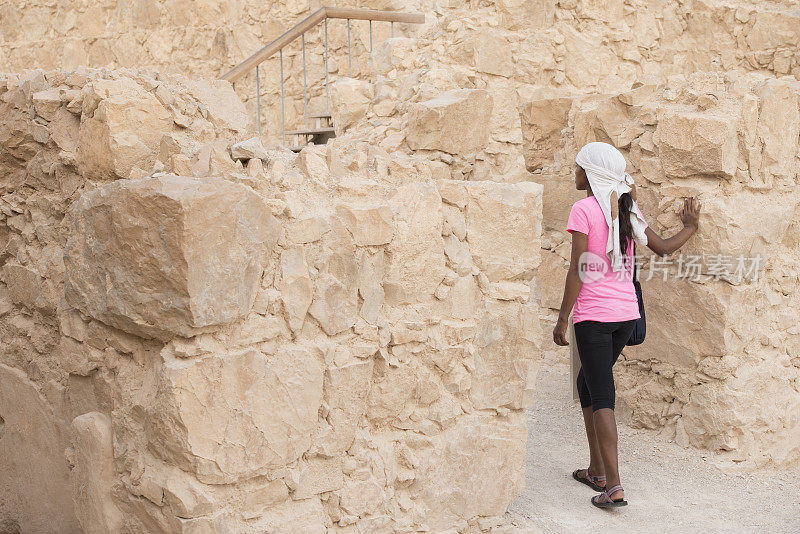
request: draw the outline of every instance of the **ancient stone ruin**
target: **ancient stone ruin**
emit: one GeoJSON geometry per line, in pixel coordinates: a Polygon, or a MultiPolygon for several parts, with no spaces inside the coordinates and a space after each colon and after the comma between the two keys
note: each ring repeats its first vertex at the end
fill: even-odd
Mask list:
{"type": "MultiPolygon", "coordinates": [[[[800,142],[800,82],[793,77],[774,78],[763,74],[732,72],[672,78],[668,84],[647,84],[616,94],[552,98],[526,103],[521,114],[531,146],[547,146],[566,154],[575,153],[584,143],[601,139],[621,148],[638,181],[639,206],[668,233],[679,230],[678,208],[686,194],[703,198],[702,230],[681,250],[685,254],[720,260],[702,262],[691,276],[676,282],[675,276],[689,269],[676,263],[653,271],[652,278],[644,282],[647,293],[648,343],[624,351],[622,365],[616,367],[618,386],[629,421],[638,426],[664,429],[681,444],[730,452],[739,461],[786,466],[796,465],[800,455],[800,441],[795,416],[800,408],[797,310],[800,198],[796,195],[800,142]],[[736,272],[739,257],[760,257],[760,267],[751,271],[752,261],[747,263],[741,277],[736,272]],[[542,121],[553,125],[541,130],[542,121]]],[[[543,307],[558,308],[562,296],[557,283],[569,259],[569,240],[563,231],[574,193],[563,186],[573,168],[550,163],[550,155],[530,148],[525,155],[530,169],[542,168],[546,233],[541,282],[543,307]]]]}
{"type": "Polygon", "coordinates": [[[350,59],[346,26],[330,23],[327,85],[318,29],[307,34],[307,107],[330,114],[336,138],[295,152],[283,147],[280,123],[300,124],[306,112],[300,46],[286,48],[283,102],[277,57],[233,86],[219,77],[318,7],[286,1],[225,3],[148,0],[112,4],[38,1],[0,6],[0,301],[0,533],[57,532],[237,533],[516,532],[501,517],[523,489],[527,432],[525,418],[552,315],[559,306],[570,243],[564,228],[571,204],[580,197],[571,180],[575,153],[586,141],[608,141],[624,151],[647,221],[661,234],[678,229],[680,197],[698,194],[705,206],[700,230],[682,252],[701,255],[761,255],[761,272],[740,278],[700,270],[698,279],[675,280],[675,263],[643,282],[648,313],[648,340],[624,353],[616,368],[620,418],[686,445],[727,455],[739,462],[790,468],[800,461],[800,331],[797,326],[800,205],[800,14],[797,2],[617,1],[358,2],[352,7],[425,13],[420,26],[352,24],[350,59]]]}
{"type": "Polygon", "coordinates": [[[0,409],[7,432],[0,441],[4,461],[2,513],[23,531],[152,532],[324,532],[326,527],[357,525],[359,529],[442,529],[501,514],[521,489],[527,431],[523,410],[530,402],[540,351],[538,307],[530,298],[541,246],[541,184],[434,179],[435,167],[426,160],[340,139],[295,155],[287,149],[266,150],[248,137],[252,125],[229,84],[123,71],[80,70],[73,72],[36,72],[2,79],[4,211],[3,362],[0,366],[0,409]]]}

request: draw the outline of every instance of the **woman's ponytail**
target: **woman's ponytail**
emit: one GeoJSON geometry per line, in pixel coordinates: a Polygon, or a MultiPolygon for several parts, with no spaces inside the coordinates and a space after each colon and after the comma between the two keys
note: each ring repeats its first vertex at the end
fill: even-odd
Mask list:
{"type": "Polygon", "coordinates": [[[633,231],[631,221],[631,214],[633,207],[633,199],[629,193],[625,193],[620,196],[618,203],[619,209],[619,228],[620,250],[627,261],[627,250],[628,244],[633,238],[633,231]]]}

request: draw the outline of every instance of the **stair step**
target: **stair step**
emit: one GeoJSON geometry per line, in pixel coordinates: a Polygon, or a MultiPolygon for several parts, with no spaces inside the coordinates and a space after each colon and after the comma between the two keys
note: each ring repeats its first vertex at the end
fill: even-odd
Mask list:
{"type": "Polygon", "coordinates": [[[332,116],[330,112],[322,112],[324,113],[309,114],[308,117],[311,118],[331,118],[332,116]]]}
{"type": "Polygon", "coordinates": [[[335,129],[332,127],[321,127],[319,128],[313,128],[296,130],[286,131],[285,133],[288,135],[313,135],[327,133],[335,133],[335,129]]]}

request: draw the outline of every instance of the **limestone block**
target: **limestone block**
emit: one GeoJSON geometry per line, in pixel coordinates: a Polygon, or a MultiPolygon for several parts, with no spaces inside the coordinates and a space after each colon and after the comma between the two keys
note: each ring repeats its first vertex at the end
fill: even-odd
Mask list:
{"type": "Polygon", "coordinates": [[[494,408],[505,406],[515,409],[525,408],[532,403],[536,376],[540,360],[541,332],[538,316],[538,308],[535,304],[529,305],[511,301],[487,301],[485,310],[478,323],[478,334],[474,342],[476,351],[470,398],[474,406],[479,409],[494,408]]]}
{"type": "Polygon", "coordinates": [[[340,135],[364,117],[373,99],[374,88],[372,83],[354,78],[343,78],[330,85],[330,92],[331,114],[336,135],[340,135]]]}
{"type": "Polygon", "coordinates": [[[62,104],[60,94],[60,90],[57,88],[52,88],[37,92],[32,95],[33,105],[37,115],[48,121],[54,120],[57,112],[61,107],[62,104]]]}
{"type": "Polygon", "coordinates": [[[263,516],[252,524],[253,532],[267,532],[277,534],[294,534],[300,532],[307,534],[325,534],[330,523],[319,497],[315,496],[309,499],[297,500],[288,500],[266,511],[263,516]]]}
{"type": "Polygon", "coordinates": [[[116,80],[96,80],[84,88],[83,108],[78,143],[79,169],[88,177],[103,180],[128,177],[134,167],[149,169],[155,163],[162,136],[171,129],[172,118],[156,97],[130,78],[120,78],[116,80]]]}
{"type": "Polygon", "coordinates": [[[70,161],[76,160],[76,154],[78,142],[78,135],[80,124],[80,119],[66,109],[62,107],[56,111],[54,119],[50,124],[50,137],[57,146],[67,154],[70,161]]]}
{"type": "Polygon", "coordinates": [[[323,330],[329,335],[334,335],[342,332],[352,327],[358,315],[357,302],[357,287],[346,285],[330,273],[326,273],[316,278],[314,285],[314,298],[309,310],[310,315],[319,322],[323,330]]]}
{"type": "Polygon", "coordinates": [[[282,479],[277,479],[260,488],[247,492],[244,498],[243,508],[243,515],[245,519],[252,519],[261,515],[268,509],[287,500],[289,494],[288,489],[285,483],[282,479]]]}
{"type": "Polygon", "coordinates": [[[275,355],[270,356],[254,351],[232,354],[214,354],[188,360],[166,360],[160,377],[156,402],[150,409],[151,423],[148,430],[148,438],[154,452],[166,460],[171,460],[195,473],[199,480],[212,484],[228,483],[252,477],[267,470],[280,468],[300,457],[311,446],[311,435],[317,423],[317,413],[322,399],[323,373],[319,362],[312,352],[300,346],[281,345],[275,355]]]}
{"type": "Polygon", "coordinates": [[[453,154],[468,154],[484,149],[488,140],[488,128],[492,112],[492,98],[486,91],[478,89],[457,89],[441,93],[432,99],[412,105],[408,114],[407,139],[409,146],[414,150],[439,150],[453,154]]]}
{"type": "MultiPolygon", "coordinates": [[[[666,183],[660,185],[654,198],[652,189],[641,189],[638,203],[650,224],[660,225],[667,235],[682,228],[679,215],[685,195],[698,195],[703,205],[698,232],[675,255],[699,255],[709,257],[721,254],[727,256],[729,273],[734,273],[739,255],[751,256],[768,254],[770,249],[786,237],[789,232],[793,214],[800,203],[800,199],[779,190],[740,190],[722,196],[708,181],[699,185],[686,186],[666,183]]],[[[707,272],[708,265],[702,261],[702,272],[707,272]]]]}
{"type": "Polygon", "coordinates": [[[800,39],[800,17],[796,12],[786,11],[759,10],[755,15],[755,20],[746,37],[747,45],[754,50],[769,50],[781,47],[791,47],[796,45],[800,39]]]}
{"type": "Polygon", "coordinates": [[[258,137],[254,137],[249,139],[235,143],[230,148],[231,157],[235,160],[250,160],[252,159],[267,160],[268,156],[266,150],[258,137]]]}
{"type": "Polygon", "coordinates": [[[414,482],[409,488],[413,499],[421,503],[425,511],[425,522],[432,531],[443,531],[463,518],[504,515],[507,507],[524,489],[524,472],[527,432],[523,413],[511,411],[507,421],[494,420],[481,415],[465,415],[449,428],[431,439],[429,445],[413,450],[416,461],[414,482]]]}
{"type": "Polygon", "coordinates": [[[510,45],[506,39],[495,33],[488,31],[482,31],[477,34],[473,40],[473,55],[475,68],[480,72],[503,76],[510,76],[513,70],[513,64],[510,45]]]}
{"type": "Polygon", "coordinates": [[[373,370],[373,359],[355,361],[341,366],[329,367],[325,372],[324,400],[328,408],[327,422],[331,427],[331,431],[319,445],[319,450],[330,457],[347,450],[352,444],[356,430],[366,408],[366,401],[370,388],[373,370]]]}
{"type": "Polygon", "coordinates": [[[542,185],[531,182],[508,184],[485,181],[465,182],[470,199],[466,208],[467,230],[467,240],[475,264],[493,282],[503,280],[530,279],[539,263],[541,220],[542,185]]]}
{"type": "Polygon", "coordinates": [[[42,279],[38,273],[24,266],[11,264],[7,264],[3,266],[3,275],[11,302],[17,305],[23,306],[31,310],[44,306],[45,301],[41,291],[42,283],[42,279]]]}
{"type": "Polygon", "coordinates": [[[541,264],[537,270],[536,286],[540,300],[540,305],[544,308],[559,309],[561,304],[566,276],[569,265],[567,261],[555,252],[546,250],[542,250],[542,259],[541,264]]]}
{"type": "Polygon", "coordinates": [[[473,276],[462,276],[457,279],[447,294],[445,301],[447,315],[460,319],[468,319],[474,316],[482,296],[481,291],[473,276]]]}
{"type": "Polygon", "coordinates": [[[753,174],[758,173],[756,182],[771,185],[774,178],[787,178],[797,171],[795,160],[800,142],[800,82],[790,82],[785,79],[767,79],[762,86],[756,88],[758,96],[758,109],[752,111],[758,115],[757,125],[748,123],[746,132],[752,140],[753,149],[748,150],[751,178],[753,174]]]}
{"type": "Polygon", "coordinates": [[[525,0],[498,0],[496,4],[498,8],[503,15],[504,26],[509,28],[528,27],[539,29],[549,28],[552,25],[557,4],[565,7],[556,0],[546,0],[539,2],[529,2],[525,0]]]}
{"type": "Polygon", "coordinates": [[[307,499],[321,493],[337,490],[342,487],[343,482],[342,463],[342,456],[328,457],[321,457],[317,456],[301,462],[298,483],[292,495],[295,500],[307,499]]]}
{"type": "Polygon", "coordinates": [[[650,278],[646,276],[641,280],[647,315],[647,344],[626,349],[626,356],[631,359],[652,359],[685,368],[695,368],[700,359],[707,356],[721,357],[726,353],[727,341],[725,331],[729,320],[728,311],[730,304],[730,286],[724,282],[700,284],[670,277],[665,282],[661,273],[650,278]],[[692,310],[690,318],[685,314],[688,309],[692,310]]]}
{"type": "Polygon", "coordinates": [[[460,240],[452,234],[444,238],[444,250],[448,260],[448,266],[458,273],[459,275],[464,276],[472,273],[473,266],[473,262],[469,247],[466,242],[460,240]]]}
{"type": "MultiPolygon", "coordinates": [[[[574,203],[585,197],[585,192],[575,189],[574,173],[568,174],[556,174],[540,173],[534,175],[534,181],[543,186],[542,201],[542,223],[544,228],[565,231],[570,211],[574,203]]],[[[573,167],[568,169],[572,171],[573,167]]]]}
{"type": "Polygon", "coordinates": [[[167,340],[177,334],[188,337],[243,317],[251,307],[263,272],[264,258],[277,237],[276,223],[261,199],[249,188],[220,179],[197,179],[169,175],[158,177],[113,182],[84,194],[71,207],[71,227],[64,258],[66,270],[65,294],[68,302],[88,315],[130,333],[167,340]]]}
{"type": "Polygon", "coordinates": [[[509,79],[495,79],[491,80],[486,89],[492,97],[492,118],[489,126],[491,138],[502,143],[512,143],[516,145],[522,144],[522,130],[519,118],[519,106],[516,83],[509,79]]]}
{"type": "MultiPolygon", "coordinates": [[[[594,105],[588,106],[577,113],[574,128],[576,138],[590,138],[608,142],[619,149],[623,149],[630,146],[632,141],[645,132],[645,128],[637,118],[631,117],[627,107],[618,97],[601,99],[594,105]]],[[[635,101],[637,95],[622,94],[627,96],[627,101],[635,101]]]]}
{"type": "Polygon", "coordinates": [[[123,525],[123,517],[113,500],[112,493],[115,477],[113,446],[113,432],[110,418],[96,411],[77,416],[72,422],[72,437],[71,444],[74,466],[70,475],[72,483],[72,496],[76,513],[84,532],[89,534],[119,531],[123,525]]]}
{"type": "Polygon", "coordinates": [[[728,178],[732,177],[736,170],[738,149],[735,117],[711,114],[703,112],[687,112],[670,109],[664,109],[659,112],[658,123],[654,137],[654,142],[658,148],[662,166],[668,176],[681,177],[696,175],[707,175],[728,178]]]}
{"type": "Polygon", "coordinates": [[[559,31],[563,34],[564,44],[564,72],[567,80],[577,87],[597,87],[604,77],[612,78],[609,74],[617,69],[618,60],[610,48],[603,46],[601,35],[591,32],[584,32],[570,25],[563,25],[559,31]],[[590,62],[585,61],[588,56],[594,59],[590,62]]]}
{"type": "Polygon", "coordinates": [[[363,300],[359,315],[368,322],[373,324],[377,321],[384,302],[385,294],[382,283],[385,271],[385,252],[381,250],[373,254],[366,250],[361,250],[360,253],[358,279],[358,290],[359,294],[363,300]]]}
{"type": "Polygon", "coordinates": [[[336,213],[344,222],[348,230],[353,236],[355,243],[360,246],[375,245],[382,245],[388,243],[392,238],[394,229],[392,223],[392,212],[386,204],[371,207],[342,204],[337,207],[336,213]]]}
{"type": "Polygon", "coordinates": [[[280,286],[281,296],[290,328],[295,332],[301,329],[313,297],[313,286],[309,273],[302,246],[294,246],[284,250],[281,256],[281,273],[282,277],[280,286]]]}
{"type": "Polygon", "coordinates": [[[401,69],[406,62],[415,55],[417,49],[418,43],[416,39],[405,37],[390,37],[378,45],[377,43],[370,56],[370,63],[373,70],[378,74],[385,74],[395,69],[401,69]]]}
{"type": "Polygon", "coordinates": [[[739,450],[741,457],[762,455],[772,459],[774,463],[790,465],[800,459],[800,444],[797,440],[798,427],[790,422],[800,407],[800,398],[788,379],[785,366],[773,361],[739,363],[735,372],[729,372],[702,387],[693,388],[683,409],[681,419],[689,444],[713,450],[739,450]],[[752,403],[752,398],[741,393],[756,391],[770,400],[769,410],[763,410],[752,403]],[[753,431],[758,428],[773,428],[772,432],[753,431]]]}
{"type": "Polygon", "coordinates": [[[245,133],[255,131],[254,114],[249,112],[242,101],[236,94],[229,82],[211,77],[206,77],[201,79],[184,80],[185,86],[190,95],[199,103],[208,120],[219,130],[228,132],[241,139],[245,133]]]}
{"type": "Polygon", "coordinates": [[[0,471],[0,487],[3,495],[0,509],[13,511],[13,517],[22,532],[57,532],[62,531],[79,532],[81,528],[74,510],[68,468],[63,454],[69,443],[68,430],[62,420],[56,417],[48,401],[22,371],[0,364],[0,455],[3,467],[0,471]]]}
{"type": "Polygon", "coordinates": [[[390,201],[395,227],[394,237],[387,247],[388,253],[384,286],[387,301],[391,304],[422,301],[433,293],[445,275],[445,261],[441,231],[441,199],[436,187],[429,183],[419,182],[399,186],[390,201]]]}
{"type": "Polygon", "coordinates": [[[176,468],[172,468],[167,471],[163,484],[163,498],[164,502],[178,518],[194,518],[210,514],[214,511],[215,505],[213,498],[194,477],[176,468]]]}

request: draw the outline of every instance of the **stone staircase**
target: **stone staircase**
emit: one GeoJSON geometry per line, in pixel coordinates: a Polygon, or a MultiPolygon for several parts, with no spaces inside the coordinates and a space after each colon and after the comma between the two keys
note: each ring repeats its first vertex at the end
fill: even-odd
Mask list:
{"type": "Polygon", "coordinates": [[[308,118],[314,120],[314,126],[295,130],[285,131],[284,135],[294,136],[295,140],[302,139],[302,143],[291,144],[289,147],[293,152],[298,152],[306,145],[310,143],[317,144],[326,144],[329,139],[335,137],[335,130],[333,123],[331,112],[325,112],[316,114],[309,114],[308,118]]]}
{"type": "Polygon", "coordinates": [[[348,63],[348,76],[352,77],[351,41],[350,20],[369,20],[370,52],[372,51],[372,21],[390,22],[394,36],[394,23],[422,24],[426,17],[420,13],[405,13],[399,12],[329,7],[321,7],[225,74],[222,78],[232,83],[235,91],[237,81],[255,68],[259,136],[261,133],[261,111],[260,64],[276,54],[280,56],[281,109],[281,132],[284,145],[297,152],[309,143],[324,144],[336,135],[330,111],[328,68],[328,19],[343,19],[347,21],[348,63]],[[299,38],[302,42],[303,86],[303,105],[305,124],[300,128],[286,130],[285,117],[283,55],[284,48],[299,38]],[[305,34],[320,23],[324,23],[325,93],[326,111],[322,113],[308,113],[308,93],[305,34]],[[287,135],[293,140],[290,144],[286,142],[287,135]],[[309,125],[309,118],[316,124],[309,125]]]}

